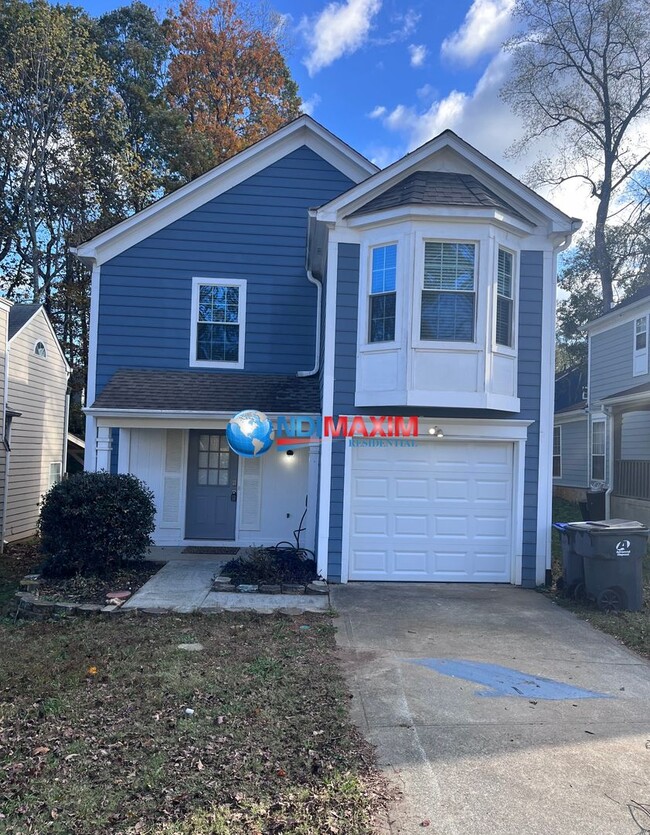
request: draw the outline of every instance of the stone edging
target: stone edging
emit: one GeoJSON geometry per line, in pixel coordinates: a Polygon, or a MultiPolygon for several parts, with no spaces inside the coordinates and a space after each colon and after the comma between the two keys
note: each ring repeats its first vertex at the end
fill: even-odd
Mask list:
{"type": "Polygon", "coordinates": [[[328,594],[328,585],[326,581],[319,580],[304,584],[245,584],[235,585],[230,577],[219,575],[213,579],[211,592],[220,592],[246,594],[297,595],[303,595],[324,596],[328,594]]]}

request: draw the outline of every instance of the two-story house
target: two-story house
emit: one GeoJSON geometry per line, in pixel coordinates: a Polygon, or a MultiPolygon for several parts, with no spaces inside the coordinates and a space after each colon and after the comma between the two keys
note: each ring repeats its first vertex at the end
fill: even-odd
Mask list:
{"type": "Polygon", "coordinates": [[[648,363],[648,335],[650,311],[650,287],[645,287],[587,325],[588,365],[584,400],[562,409],[556,410],[554,436],[554,486],[562,491],[570,487],[578,500],[586,489],[605,490],[605,512],[607,517],[634,519],[650,524],[650,369],[648,363]]]}
{"type": "Polygon", "coordinates": [[[579,225],[449,130],[381,171],[311,118],[304,116],[78,249],[93,271],[85,467],[133,472],[148,482],[157,497],[156,544],[238,546],[287,540],[307,506],[303,544],[316,550],[320,572],[332,581],[364,580],[541,583],[549,566],[556,257],[579,225]],[[229,448],[224,429],[234,414],[245,408],[262,410],[280,427],[300,417],[325,430],[307,444],[277,445],[262,455],[241,459],[229,448]],[[343,417],[358,430],[355,438],[336,436],[343,417]],[[418,436],[388,437],[397,422],[418,436]]]}

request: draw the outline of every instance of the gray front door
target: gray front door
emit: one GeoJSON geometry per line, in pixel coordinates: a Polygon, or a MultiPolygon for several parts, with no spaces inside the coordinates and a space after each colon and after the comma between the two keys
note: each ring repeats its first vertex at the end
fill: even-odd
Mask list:
{"type": "Polygon", "coordinates": [[[238,458],[230,449],[224,431],[213,431],[191,430],[189,442],[185,538],[193,539],[234,540],[236,511],[238,458]]]}

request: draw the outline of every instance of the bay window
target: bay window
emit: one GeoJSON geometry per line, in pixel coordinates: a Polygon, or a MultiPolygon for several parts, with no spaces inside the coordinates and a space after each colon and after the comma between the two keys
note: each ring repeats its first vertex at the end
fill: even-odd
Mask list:
{"type": "Polygon", "coordinates": [[[424,256],[424,272],[421,298],[420,339],[427,341],[448,341],[475,342],[476,277],[476,247],[474,243],[457,243],[434,241],[426,241],[424,256]]]}
{"type": "Polygon", "coordinates": [[[513,312],[514,305],[513,296],[514,292],[513,287],[513,254],[499,247],[498,253],[497,274],[496,335],[496,343],[501,346],[512,347],[514,343],[513,312]]]}
{"type": "Polygon", "coordinates": [[[369,343],[392,342],[395,338],[397,261],[397,245],[392,244],[374,247],[371,251],[371,271],[369,325],[369,343]]]}

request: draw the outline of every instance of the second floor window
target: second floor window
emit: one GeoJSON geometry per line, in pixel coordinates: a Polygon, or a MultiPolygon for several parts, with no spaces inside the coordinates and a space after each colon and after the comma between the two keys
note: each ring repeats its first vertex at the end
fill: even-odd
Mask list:
{"type": "Polygon", "coordinates": [[[423,285],[421,303],[420,338],[429,341],[454,341],[473,342],[475,325],[475,266],[476,248],[474,243],[454,243],[431,241],[425,243],[423,285]]]}
{"type": "Polygon", "coordinates": [[[192,337],[194,354],[192,364],[219,367],[243,367],[243,329],[245,306],[245,280],[228,280],[194,279],[194,287],[192,337]]]}
{"type": "Polygon", "coordinates": [[[637,376],[647,374],[648,370],[648,332],[647,334],[648,325],[647,316],[635,319],[634,328],[633,376],[637,376]]]}
{"type": "Polygon", "coordinates": [[[395,341],[396,297],[397,245],[392,244],[373,248],[371,252],[371,274],[369,324],[369,343],[395,341]]]}
{"type": "Polygon", "coordinates": [[[498,254],[497,279],[496,342],[499,346],[513,347],[513,271],[513,254],[500,248],[498,254]]]}

